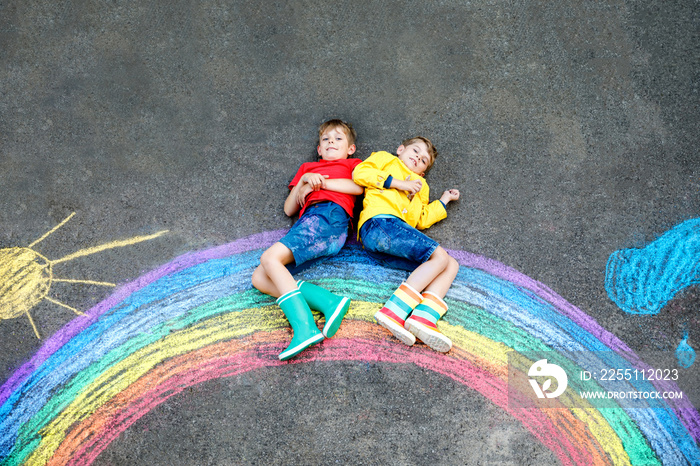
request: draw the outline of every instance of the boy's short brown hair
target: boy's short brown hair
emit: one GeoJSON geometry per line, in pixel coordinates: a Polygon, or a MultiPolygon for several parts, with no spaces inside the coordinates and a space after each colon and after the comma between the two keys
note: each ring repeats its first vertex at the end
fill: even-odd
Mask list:
{"type": "Polygon", "coordinates": [[[323,123],[319,128],[319,141],[324,132],[330,129],[336,128],[340,128],[347,136],[349,145],[355,144],[356,139],[357,135],[355,130],[350,123],[344,121],[339,119],[332,119],[323,123]]]}
{"type": "Polygon", "coordinates": [[[430,161],[426,169],[426,171],[430,169],[434,163],[437,156],[438,156],[438,152],[435,146],[428,138],[420,136],[415,136],[405,140],[401,143],[404,147],[417,142],[422,142],[426,145],[428,153],[430,157],[430,161]]]}

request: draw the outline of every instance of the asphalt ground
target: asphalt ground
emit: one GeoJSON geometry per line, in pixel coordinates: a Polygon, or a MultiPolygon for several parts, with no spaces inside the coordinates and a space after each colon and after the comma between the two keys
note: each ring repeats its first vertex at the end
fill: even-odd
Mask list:
{"type": "MultiPolygon", "coordinates": [[[[683,289],[655,315],[634,315],[615,306],[604,289],[606,262],[615,250],[646,247],[677,225],[700,216],[700,158],[698,154],[699,8],[697,1],[587,1],[293,2],[52,2],[28,0],[0,2],[0,248],[27,247],[75,211],[73,218],[33,248],[51,261],[89,247],[168,230],[162,237],[56,264],[54,276],[125,284],[184,254],[218,246],[252,235],[287,228],[294,222],[282,212],[287,183],[301,163],[314,160],[318,124],[332,117],[350,121],[358,131],[358,158],[377,150],[394,151],[402,139],[419,133],[432,139],[441,154],[427,177],[434,200],[447,188],[459,188],[463,197],[449,207],[449,218],[427,230],[441,245],[494,259],[549,287],[636,351],[675,351],[687,331],[691,348],[700,349],[700,293],[697,286],[683,289]]],[[[97,459],[96,464],[550,464],[558,458],[518,422],[476,392],[434,372],[408,365],[398,370],[379,363],[313,362],[265,369],[199,384],[159,405],[120,435],[97,459]]],[[[0,379],[7,380],[53,335],[79,316],[45,299],[30,310],[41,341],[25,316],[0,320],[0,379]]],[[[86,311],[109,296],[112,290],[101,286],[55,282],[50,296],[78,310],[86,311]]],[[[695,385],[697,365],[681,384],[695,385]]]]}

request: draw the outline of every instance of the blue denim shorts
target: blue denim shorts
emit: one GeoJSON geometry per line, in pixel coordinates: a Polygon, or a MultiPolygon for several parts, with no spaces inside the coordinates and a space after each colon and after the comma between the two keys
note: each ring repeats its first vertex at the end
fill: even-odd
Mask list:
{"type": "Polygon", "coordinates": [[[333,202],[327,201],[309,205],[304,213],[281,240],[279,241],[292,251],[296,265],[321,257],[334,255],[338,253],[346,242],[350,217],[341,206],[333,202]]]}
{"type": "Polygon", "coordinates": [[[427,261],[439,245],[436,241],[427,236],[397,217],[373,217],[365,222],[360,229],[360,238],[367,254],[379,264],[395,268],[412,271],[421,264],[427,261]]]}

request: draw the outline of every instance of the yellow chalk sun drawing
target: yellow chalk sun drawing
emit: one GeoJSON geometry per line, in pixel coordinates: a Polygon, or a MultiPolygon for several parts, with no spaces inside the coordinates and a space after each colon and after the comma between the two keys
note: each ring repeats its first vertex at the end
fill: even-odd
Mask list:
{"type": "Polygon", "coordinates": [[[113,283],[85,280],[60,279],[53,276],[53,266],[57,264],[106,250],[130,245],[149,240],[168,232],[164,230],[151,235],[134,237],[126,240],[116,241],[93,247],[82,249],[57,260],[49,260],[32,248],[61,227],[74,216],[74,212],[47,233],[26,247],[16,247],[0,249],[0,319],[12,319],[26,314],[37,337],[41,338],[29,311],[43,300],[48,301],[68,309],[79,315],[84,314],[74,308],[48,296],[52,283],[57,282],[78,283],[114,287],[113,283]]]}

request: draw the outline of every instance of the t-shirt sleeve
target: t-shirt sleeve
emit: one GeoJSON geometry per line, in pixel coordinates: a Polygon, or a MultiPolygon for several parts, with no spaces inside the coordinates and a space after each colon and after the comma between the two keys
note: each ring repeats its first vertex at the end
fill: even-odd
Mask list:
{"type": "Polygon", "coordinates": [[[299,183],[300,179],[306,172],[309,163],[305,163],[300,166],[300,167],[294,177],[290,182],[288,186],[290,190],[299,183]]]}

